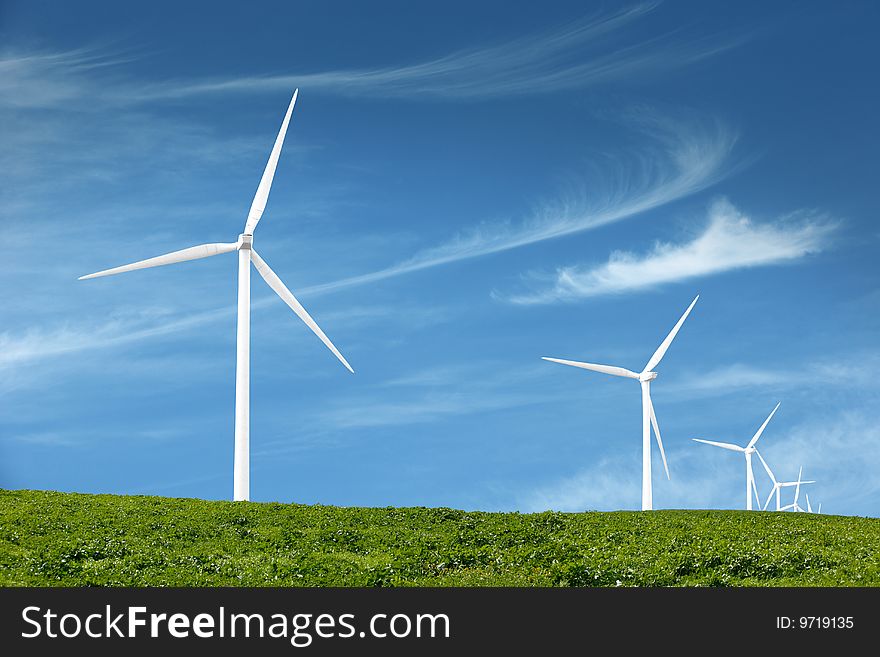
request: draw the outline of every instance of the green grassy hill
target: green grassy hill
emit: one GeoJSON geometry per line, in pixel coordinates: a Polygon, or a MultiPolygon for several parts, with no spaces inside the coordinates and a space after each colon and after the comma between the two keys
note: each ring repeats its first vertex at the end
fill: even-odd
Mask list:
{"type": "Polygon", "coordinates": [[[0,585],[212,586],[216,585],[279,586],[724,586],[879,586],[880,519],[805,514],[732,511],[694,511],[546,513],[533,514],[466,512],[443,508],[346,508],[265,503],[238,503],[152,497],[72,494],[40,491],[0,491],[0,585]]]}

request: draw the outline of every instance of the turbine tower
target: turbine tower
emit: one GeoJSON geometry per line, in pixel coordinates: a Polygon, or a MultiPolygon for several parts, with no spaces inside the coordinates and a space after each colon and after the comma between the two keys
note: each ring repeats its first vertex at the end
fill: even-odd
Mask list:
{"type": "Polygon", "coordinates": [[[650,434],[652,425],[668,479],[669,472],[658,424],[650,395],[650,384],[659,374],[652,370],[659,364],[679,330],[699,298],[698,294],[649,360],[640,374],[621,367],[596,364],[545,357],[541,357],[548,361],[621,377],[635,379],[640,382],[642,395],[642,445],[643,449],[642,462],[642,510],[653,510],[651,470],[651,449],[650,434]]]}
{"type": "MultiPolygon", "coordinates": [[[[780,490],[784,487],[789,487],[796,486],[798,482],[793,481],[787,482],[780,482],[776,479],[774,474],[767,463],[763,458],[760,452],[756,448],[755,452],[771,480],[773,484],[771,491],[767,499],[762,508],[765,511],[775,493],[776,500],[776,511],[781,511],[780,490]]],[[[810,484],[815,483],[815,481],[801,481],[800,484],[810,484]]]]}
{"type": "Polygon", "coordinates": [[[236,242],[204,244],[80,277],[79,281],[136,270],[192,260],[238,251],[238,286],[234,450],[233,497],[234,501],[247,501],[250,497],[249,472],[249,416],[250,320],[250,265],[252,264],[270,287],[316,335],[350,372],[354,372],[350,365],[290,291],[253,248],[253,233],[265,209],[283,143],[298,94],[298,88],[293,94],[248,214],[244,230],[236,242]]]}
{"type": "Polygon", "coordinates": [[[754,474],[752,466],[752,454],[757,451],[755,445],[770,421],[780,406],[781,402],[779,402],[745,447],[740,446],[729,443],[719,442],[701,439],[693,439],[694,441],[711,445],[725,449],[740,452],[744,454],[746,463],[746,510],[753,510],[752,501],[752,490],[759,506],[760,502],[754,478],[754,474]]]}

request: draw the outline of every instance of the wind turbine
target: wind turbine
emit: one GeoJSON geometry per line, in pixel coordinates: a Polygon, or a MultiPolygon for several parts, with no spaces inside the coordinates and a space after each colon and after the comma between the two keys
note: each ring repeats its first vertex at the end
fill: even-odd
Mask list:
{"type": "Polygon", "coordinates": [[[808,482],[802,481],[802,466],[801,466],[796,484],[794,500],[792,504],[784,506],[781,510],[785,511],[790,509],[795,512],[804,512],[805,510],[798,503],[799,498],[800,486],[807,483],[816,483],[812,481],[808,482]]]}
{"type": "MultiPolygon", "coordinates": [[[[755,451],[772,482],[773,486],[769,495],[761,510],[765,510],[769,504],[771,499],[775,493],[776,501],[776,512],[781,510],[780,494],[781,488],[786,487],[796,486],[798,482],[780,482],[776,479],[774,474],[767,463],[763,458],[757,448],[755,451]]],[[[808,484],[815,483],[815,481],[801,481],[800,484],[808,484]]]]}
{"type": "Polygon", "coordinates": [[[659,374],[652,369],[659,364],[679,330],[699,298],[698,294],[649,360],[640,374],[621,367],[596,364],[553,358],[542,357],[544,360],[607,374],[634,379],[640,381],[642,393],[642,426],[643,430],[642,481],[642,510],[652,510],[651,450],[650,435],[652,425],[657,440],[667,477],[670,477],[659,428],[650,395],[650,384],[659,374]]]}
{"type": "Polygon", "coordinates": [[[234,453],[233,500],[249,500],[249,374],[250,332],[250,268],[251,262],[269,286],[318,337],[350,372],[354,372],[350,365],[290,291],[253,248],[253,233],[265,209],[282,146],[298,94],[297,88],[293,94],[248,214],[244,230],[236,242],[203,244],[125,265],[83,276],[79,280],[89,279],[192,260],[238,251],[238,287],[234,453]]]}
{"type": "Polygon", "coordinates": [[[752,454],[757,451],[755,445],[782,402],[779,402],[745,447],[740,446],[729,443],[719,442],[701,439],[693,439],[694,441],[711,445],[733,451],[737,451],[744,454],[746,463],[746,510],[753,510],[752,501],[752,493],[754,490],[754,496],[760,506],[760,502],[754,478],[754,474],[752,466],[752,454]]]}

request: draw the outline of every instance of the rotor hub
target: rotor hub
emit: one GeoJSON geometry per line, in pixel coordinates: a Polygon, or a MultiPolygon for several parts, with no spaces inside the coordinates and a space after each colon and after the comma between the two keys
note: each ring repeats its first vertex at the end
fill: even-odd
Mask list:
{"type": "Polygon", "coordinates": [[[644,382],[648,382],[652,381],[657,378],[658,374],[659,373],[652,371],[648,372],[643,372],[639,374],[639,381],[644,382]]]}

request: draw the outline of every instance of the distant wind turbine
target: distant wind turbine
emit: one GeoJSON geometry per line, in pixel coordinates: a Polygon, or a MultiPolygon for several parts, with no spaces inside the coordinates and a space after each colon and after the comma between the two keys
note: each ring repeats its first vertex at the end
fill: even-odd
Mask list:
{"type": "Polygon", "coordinates": [[[652,425],[657,440],[667,477],[669,479],[669,472],[658,424],[650,394],[650,384],[659,374],[652,369],[659,364],[686,319],[699,298],[698,294],[649,360],[640,374],[621,367],[596,364],[553,358],[542,357],[544,360],[607,374],[634,379],[640,381],[642,393],[642,426],[643,430],[642,481],[642,510],[653,510],[651,470],[651,451],[650,434],[652,425]]]}
{"type": "Polygon", "coordinates": [[[236,379],[233,496],[233,500],[250,500],[249,475],[249,362],[250,342],[250,268],[251,262],[266,282],[342,363],[349,371],[353,372],[350,365],[290,291],[253,248],[253,233],[265,209],[282,146],[298,94],[298,88],[293,94],[248,214],[244,230],[236,242],[204,244],[80,277],[80,280],[101,277],[146,268],[170,264],[238,251],[238,295],[236,379]]]}
{"type": "Polygon", "coordinates": [[[791,510],[795,512],[806,512],[799,504],[798,499],[799,501],[800,486],[807,483],[816,483],[812,481],[807,482],[802,480],[802,465],[799,470],[798,479],[796,484],[794,500],[792,504],[782,507],[781,511],[791,510]]]}
{"type": "MultiPolygon", "coordinates": [[[[813,510],[811,506],[809,496],[808,494],[809,493],[805,494],[807,505],[807,512],[812,513],[813,513],[813,510]]],[[[817,514],[821,514],[821,503],[819,503],[818,507],[815,513],[817,514]]],[[[804,483],[808,483],[806,482],[801,482],[804,483]]]]}
{"type": "MultiPolygon", "coordinates": [[[[765,511],[775,493],[776,500],[776,511],[780,511],[781,507],[780,492],[781,488],[796,486],[798,482],[780,482],[776,479],[774,474],[767,463],[763,458],[760,452],[756,449],[755,453],[759,458],[773,484],[771,491],[767,499],[762,508],[765,511]]],[[[800,484],[810,484],[815,483],[814,481],[801,481],[800,484]]]]}
{"type": "Polygon", "coordinates": [[[693,439],[694,441],[711,445],[733,451],[737,451],[744,454],[746,463],[746,510],[752,510],[752,491],[758,504],[760,505],[760,501],[755,483],[752,465],[752,454],[757,451],[755,445],[782,402],[779,402],[745,447],[740,446],[729,443],[719,442],[701,439],[693,439]]]}

